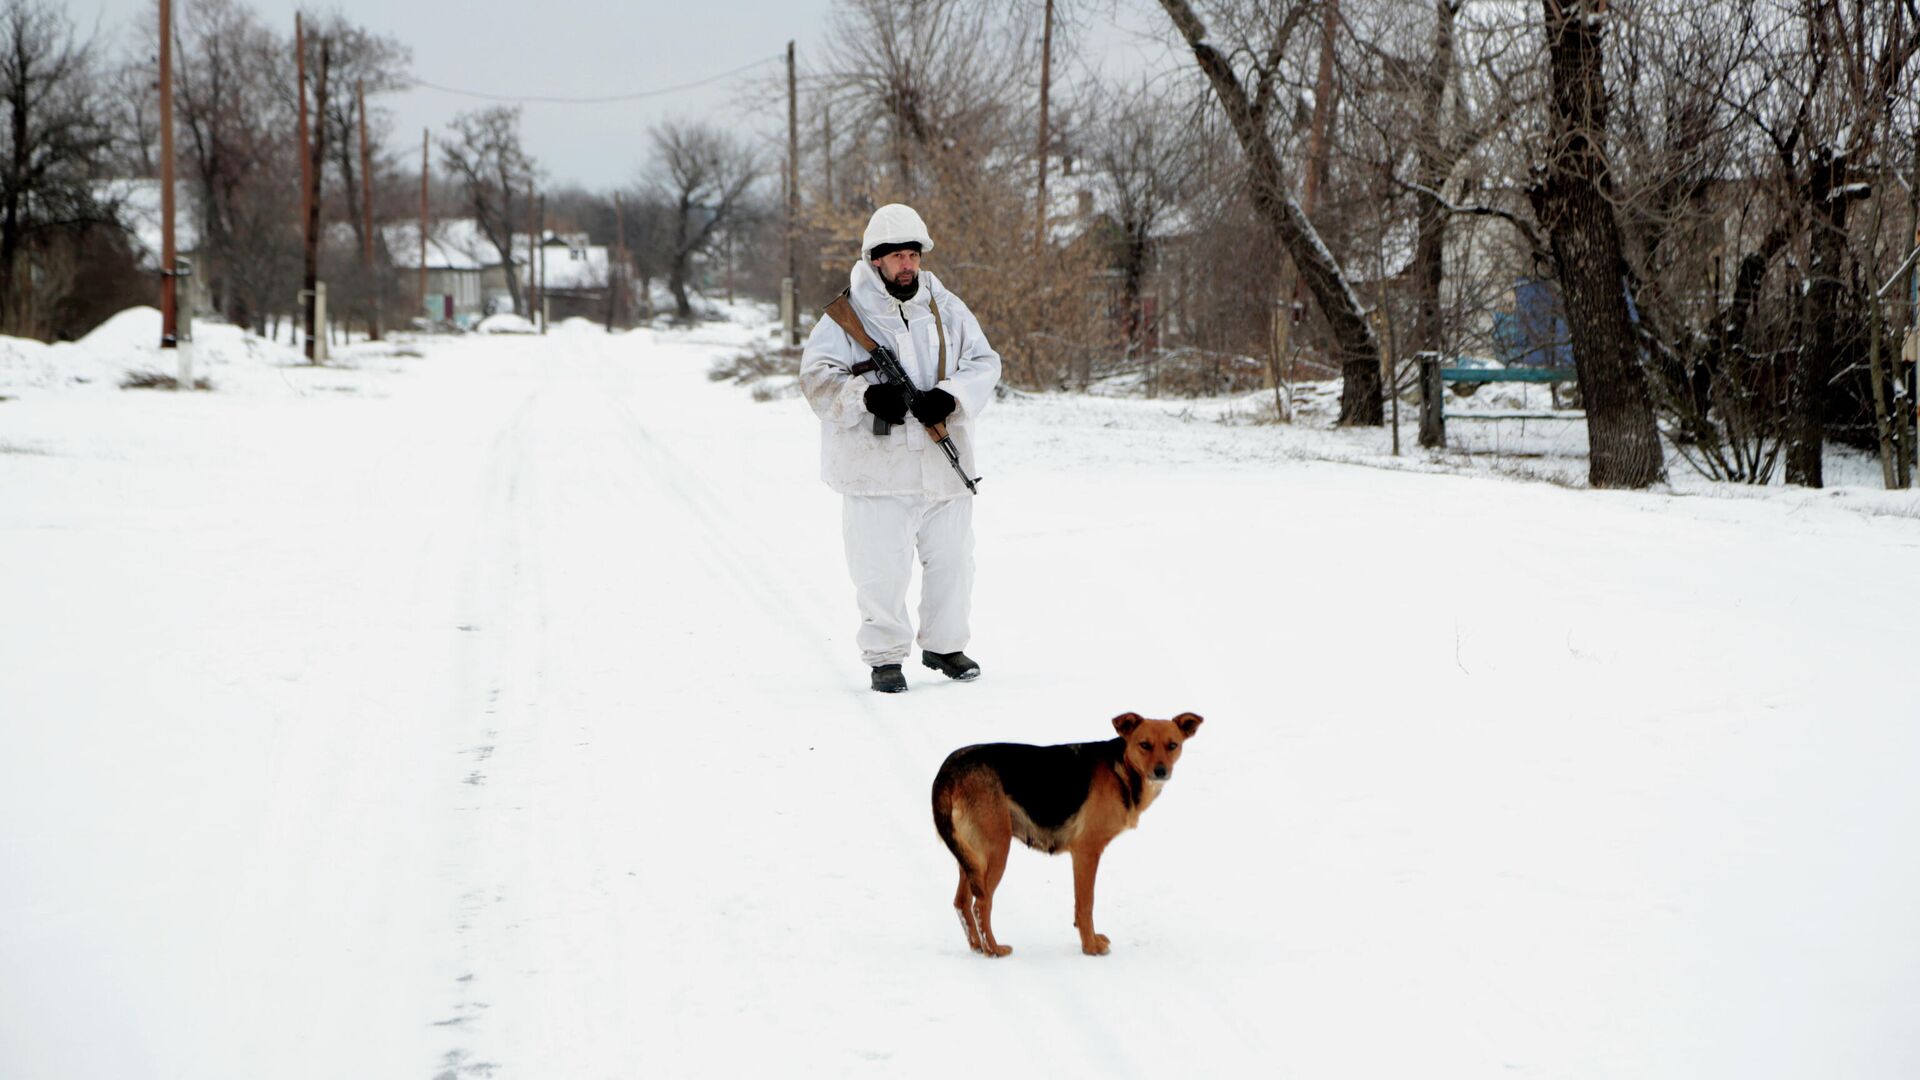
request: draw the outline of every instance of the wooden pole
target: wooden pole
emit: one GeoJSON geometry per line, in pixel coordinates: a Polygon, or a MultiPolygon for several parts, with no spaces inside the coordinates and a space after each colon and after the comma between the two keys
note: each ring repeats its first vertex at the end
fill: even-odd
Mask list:
{"type": "Polygon", "coordinates": [[[1054,10],[1054,0],[1046,0],[1044,13],[1037,156],[1038,164],[1036,250],[1044,249],[1047,239],[1047,203],[1046,184],[1049,138],[1049,115],[1051,36],[1054,10]]]}
{"type": "Polygon", "coordinates": [[[176,348],[178,331],[176,262],[173,121],[171,83],[171,64],[172,24],[170,0],[159,0],[160,35],[159,48],[159,93],[162,233],[161,274],[162,349],[176,348]]]}
{"type": "MultiPolygon", "coordinates": [[[[799,207],[798,184],[797,82],[794,41],[790,40],[787,47],[787,63],[789,128],[788,139],[786,229],[786,273],[789,293],[798,288],[797,261],[797,222],[799,207]]],[[[797,294],[786,307],[786,328],[787,344],[791,346],[799,344],[797,309],[797,294]]]]}
{"type": "Polygon", "coordinates": [[[1421,394],[1421,416],[1419,444],[1427,448],[1444,448],[1446,444],[1444,416],[1444,385],[1441,375],[1441,361],[1438,352],[1427,351],[1419,354],[1421,394]]]}
{"type": "Polygon", "coordinates": [[[538,303],[535,309],[539,317],[538,321],[540,333],[545,334],[547,330],[547,313],[545,309],[549,302],[546,292],[545,271],[546,263],[544,239],[545,225],[545,198],[543,193],[537,203],[536,232],[541,242],[536,246],[535,264],[539,277],[538,303]]]}
{"type": "Polygon", "coordinates": [[[416,313],[424,315],[431,321],[432,315],[426,313],[425,304],[428,282],[427,239],[429,224],[429,206],[428,202],[430,157],[429,131],[423,128],[420,200],[419,235],[418,239],[419,257],[417,280],[417,296],[416,313]]]}
{"type": "Polygon", "coordinates": [[[369,340],[377,341],[381,339],[379,285],[374,275],[374,248],[369,138],[363,79],[356,79],[356,101],[359,118],[359,149],[362,179],[363,267],[369,299],[369,340]]]}
{"type": "Polygon", "coordinates": [[[1309,138],[1307,173],[1303,183],[1303,209],[1310,217],[1316,208],[1318,194],[1328,168],[1328,146],[1333,104],[1333,70],[1335,54],[1335,38],[1340,20],[1338,0],[1323,0],[1324,6],[1321,49],[1309,138]]]}
{"type": "MultiPolygon", "coordinates": [[[[300,105],[300,258],[305,259],[313,243],[313,228],[309,206],[313,200],[313,143],[307,132],[307,27],[299,12],[294,12],[294,68],[300,105]]],[[[308,359],[313,359],[313,279],[301,272],[300,317],[300,324],[307,336],[300,348],[308,359]]]]}
{"type": "Polygon", "coordinates": [[[310,196],[310,178],[311,162],[308,149],[310,138],[307,104],[307,81],[305,61],[304,27],[302,15],[296,11],[296,39],[295,43],[296,59],[298,110],[298,134],[301,197],[300,210],[300,221],[304,245],[308,216],[308,200],[310,196]]]}
{"type": "Polygon", "coordinates": [[[309,155],[307,212],[304,254],[304,281],[306,292],[306,352],[309,360],[317,364],[323,360],[326,352],[325,342],[317,339],[325,330],[319,305],[317,254],[321,205],[321,183],[326,151],[327,128],[326,117],[330,60],[330,42],[323,36],[320,43],[320,61],[314,89],[314,107],[315,127],[312,146],[302,148],[303,156],[309,155]]]}
{"type": "Polygon", "coordinates": [[[609,258],[608,277],[609,300],[607,329],[609,333],[613,332],[616,322],[623,321],[624,291],[621,287],[624,242],[624,226],[622,206],[620,193],[616,190],[613,194],[616,223],[615,237],[609,258]]]}
{"type": "Polygon", "coordinates": [[[528,320],[537,324],[538,299],[536,294],[537,286],[534,264],[538,243],[535,220],[536,214],[536,199],[532,182],[530,180],[527,194],[528,198],[527,205],[529,242],[527,266],[527,286],[525,292],[528,320]]]}

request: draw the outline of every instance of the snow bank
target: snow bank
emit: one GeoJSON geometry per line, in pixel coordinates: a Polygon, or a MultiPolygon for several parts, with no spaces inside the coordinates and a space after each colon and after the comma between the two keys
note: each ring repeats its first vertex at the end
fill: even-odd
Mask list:
{"type": "Polygon", "coordinates": [[[498,313],[482,319],[475,327],[477,332],[491,334],[532,334],[538,332],[533,324],[523,316],[510,313],[498,313]]]}
{"type": "MultiPolygon", "coordinates": [[[[141,305],[115,314],[77,342],[47,344],[27,339],[0,336],[0,398],[47,391],[116,391],[129,377],[148,375],[178,377],[181,355],[160,348],[162,316],[156,308],[141,305]]],[[[191,339],[180,346],[188,350],[195,380],[207,380],[215,390],[254,389],[272,393],[305,392],[299,381],[290,382],[286,372],[298,368],[312,373],[305,380],[394,355],[392,343],[337,345],[327,366],[310,366],[298,348],[261,337],[243,328],[203,319],[191,325],[191,339]]]]}

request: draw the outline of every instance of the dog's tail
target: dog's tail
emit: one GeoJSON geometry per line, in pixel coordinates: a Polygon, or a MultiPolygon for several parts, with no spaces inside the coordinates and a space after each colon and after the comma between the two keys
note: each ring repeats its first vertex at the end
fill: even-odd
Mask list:
{"type": "Polygon", "coordinates": [[[984,868],[972,864],[964,847],[957,837],[955,819],[956,797],[965,767],[966,747],[950,754],[936,775],[932,789],[932,809],[935,828],[942,841],[954,856],[962,872],[975,879],[984,868]]]}

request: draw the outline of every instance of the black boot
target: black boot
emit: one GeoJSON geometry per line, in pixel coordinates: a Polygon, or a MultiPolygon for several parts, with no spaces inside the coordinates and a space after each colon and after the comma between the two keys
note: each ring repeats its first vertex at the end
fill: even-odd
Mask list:
{"type": "Polygon", "coordinates": [[[922,662],[925,667],[938,671],[955,680],[966,681],[976,678],[980,673],[979,665],[960,651],[942,654],[929,651],[922,651],[922,662]]]}
{"type": "Polygon", "coordinates": [[[905,692],[908,688],[900,664],[875,665],[871,670],[871,688],[875,691],[885,693],[894,693],[905,692]]]}

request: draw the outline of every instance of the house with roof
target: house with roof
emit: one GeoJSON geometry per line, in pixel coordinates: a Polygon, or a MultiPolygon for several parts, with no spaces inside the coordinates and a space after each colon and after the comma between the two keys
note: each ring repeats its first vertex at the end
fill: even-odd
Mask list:
{"type": "MultiPolygon", "coordinates": [[[[513,311],[512,290],[499,251],[472,218],[453,218],[430,223],[426,243],[426,294],[422,315],[437,323],[468,329],[490,314],[513,311]]],[[[536,247],[525,233],[513,237],[511,272],[524,300],[531,297],[530,287],[538,281],[548,316],[555,320],[579,316],[599,320],[606,317],[610,266],[607,246],[589,243],[588,234],[547,232],[536,247]]],[[[392,263],[404,279],[420,272],[422,251],[416,222],[396,222],[386,227],[384,234],[392,263]]]]}
{"type": "MultiPolygon", "coordinates": [[[[1185,336],[1190,255],[1199,231],[1184,204],[1169,202],[1158,207],[1142,235],[1143,249],[1130,296],[1128,276],[1123,266],[1108,266],[1099,274],[1106,286],[1100,300],[1104,315],[1121,339],[1131,335],[1143,349],[1165,348],[1185,336]]],[[[1117,182],[1068,152],[1049,158],[1047,188],[1049,242],[1061,248],[1087,241],[1109,251],[1123,245],[1128,234],[1140,225],[1131,219],[1117,182]]]]}
{"type": "MultiPolygon", "coordinates": [[[[426,283],[421,315],[437,323],[467,329],[489,314],[513,310],[512,299],[499,251],[472,218],[456,218],[430,222],[427,232],[424,255],[426,283]]],[[[422,248],[418,222],[389,223],[383,230],[390,259],[404,281],[411,276],[416,281],[422,267],[422,248]]],[[[525,239],[520,239],[515,263],[524,263],[525,239]]]]}
{"type": "Polygon", "coordinates": [[[580,317],[602,322],[608,315],[610,271],[610,256],[606,246],[591,244],[586,232],[562,233],[547,231],[540,245],[529,255],[527,236],[518,237],[515,247],[516,263],[524,291],[531,282],[538,281],[543,309],[550,320],[580,317]]]}

